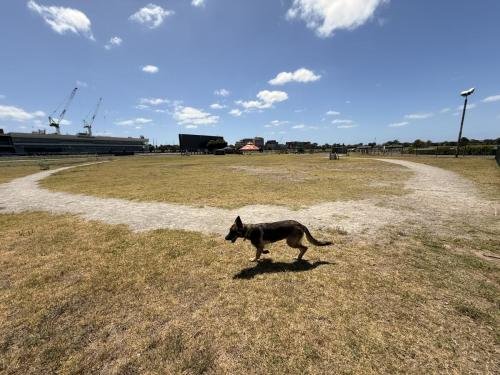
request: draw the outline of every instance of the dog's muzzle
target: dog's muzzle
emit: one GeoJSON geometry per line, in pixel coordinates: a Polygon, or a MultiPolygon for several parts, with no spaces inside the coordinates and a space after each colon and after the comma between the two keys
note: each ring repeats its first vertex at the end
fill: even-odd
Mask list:
{"type": "Polygon", "coordinates": [[[237,236],[231,236],[230,234],[226,236],[225,239],[225,240],[230,241],[233,243],[237,240],[237,236]]]}

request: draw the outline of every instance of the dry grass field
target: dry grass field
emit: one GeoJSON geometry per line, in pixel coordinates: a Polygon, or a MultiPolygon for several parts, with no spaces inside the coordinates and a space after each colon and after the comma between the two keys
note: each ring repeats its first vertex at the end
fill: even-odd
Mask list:
{"type": "Polygon", "coordinates": [[[55,168],[80,164],[87,162],[94,162],[97,160],[107,160],[110,158],[82,157],[61,158],[53,157],[49,157],[45,158],[11,158],[3,160],[0,160],[0,184],[7,182],[15,178],[22,177],[39,171],[45,168],[55,168]]]}
{"type": "Polygon", "coordinates": [[[116,198],[122,198],[141,201],[153,201],[168,202],[201,206],[205,205],[232,208],[252,204],[270,204],[294,207],[328,201],[368,198],[378,195],[399,195],[404,193],[403,184],[411,173],[402,167],[366,159],[346,159],[332,167],[332,162],[322,155],[230,155],[222,157],[191,156],[187,157],[141,157],[117,159],[109,163],[67,170],[52,176],[42,182],[43,186],[54,190],[116,198]]]}
{"type": "MultiPolygon", "coordinates": [[[[78,373],[137,374],[344,373],[434,373],[499,374],[500,273],[497,259],[479,254],[499,254],[500,236],[490,225],[464,220],[450,224],[454,231],[438,234],[423,226],[409,230],[390,223],[370,239],[337,232],[317,233],[319,237],[329,236],[336,243],[333,247],[309,249],[304,262],[293,262],[296,252],[282,244],[274,244],[267,259],[257,264],[247,262],[252,250],[248,242],[227,243],[219,237],[166,229],[134,234],[125,227],[85,221],[72,216],[38,213],[0,214],[0,374],[78,373]]],[[[405,193],[403,183],[410,174],[402,168],[370,160],[335,162],[328,178],[336,182],[339,190],[355,190],[325,193],[322,178],[315,180],[327,167],[318,156],[260,157],[251,158],[209,158],[128,158],[97,166],[69,170],[46,179],[50,188],[135,199],[155,199],[193,204],[238,205],[260,202],[293,205],[293,186],[301,191],[301,205],[316,201],[315,191],[321,191],[321,199],[356,199],[374,194],[393,196],[405,193]],[[274,178],[276,192],[261,175],[251,174],[266,168],[277,170],[289,168],[304,179],[300,182],[274,178]],[[233,175],[236,180],[217,182],[218,191],[201,178],[212,174],[217,177],[233,175]],[[231,187],[246,182],[250,188],[231,193],[231,187]],[[127,185],[121,175],[141,177],[127,185]],[[190,188],[181,171],[195,179],[190,188]],[[167,181],[176,176],[178,192],[167,181]],[[195,190],[204,190],[194,199],[188,195],[195,190]],[[254,189],[263,195],[259,201],[254,189]]],[[[498,192],[491,189],[500,179],[498,168],[483,159],[471,159],[458,172],[473,179],[488,198],[497,200],[498,192]]],[[[455,169],[459,166],[439,160],[443,168],[455,169]]]]}

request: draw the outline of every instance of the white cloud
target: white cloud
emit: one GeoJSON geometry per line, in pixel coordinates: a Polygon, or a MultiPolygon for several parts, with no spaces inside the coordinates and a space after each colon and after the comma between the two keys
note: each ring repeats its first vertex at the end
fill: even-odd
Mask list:
{"type": "Polygon", "coordinates": [[[298,124],[300,125],[296,125],[291,128],[293,129],[301,129],[305,128],[305,125],[303,124],[298,124]]]}
{"type": "Polygon", "coordinates": [[[274,120],[269,123],[263,126],[267,128],[276,127],[290,123],[288,122],[290,121],[286,121],[274,120]]]}
{"type": "Polygon", "coordinates": [[[47,115],[42,111],[38,111],[30,113],[21,108],[13,106],[8,106],[0,105],[0,120],[19,121],[19,122],[33,120],[39,117],[44,117],[47,115]]]}
{"type": "Polygon", "coordinates": [[[80,88],[87,88],[88,86],[89,85],[85,82],[77,80],[76,82],[76,86],[80,88]]]}
{"type": "Polygon", "coordinates": [[[235,102],[235,103],[242,106],[243,107],[247,110],[258,109],[262,109],[265,104],[261,102],[256,100],[250,101],[243,101],[239,100],[235,102]]]}
{"type": "Polygon", "coordinates": [[[226,97],[230,95],[230,91],[226,89],[222,88],[222,89],[215,90],[214,93],[217,97],[218,96],[226,97]]]}
{"type": "Polygon", "coordinates": [[[410,114],[403,116],[407,119],[426,119],[431,117],[435,114],[431,113],[417,113],[413,114],[410,114]]]}
{"type": "Polygon", "coordinates": [[[173,115],[174,120],[176,120],[179,125],[191,126],[218,124],[219,117],[195,108],[190,107],[179,106],[175,108],[173,115]]]}
{"type": "Polygon", "coordinates": [[[153,74],[158,73],[159,69],[157,66],[151,65],[147,65],[142,67],[142,71],[148,73],[153,74]]]}
{"type": "Polygon", "coordinates": [[[233,110],[229,111],[229,114],[235,117],[240,117],[242,115],[242,111],[238,109],[231,109],[233,110]]]}
{"type": "Polygon", "coordinates": [[[439,112],[442,113],[447,113],[452,110],[451,109],[451,108],[446,107],[448,108],[444,108],[439,112]]]}
{"type": "Polygon", "coordinates": [[[28,8],[41,16],[48,25],[58,34],[65,34],[67,31],[78,35],[82,35],[92,40],[95,40],[92,33],[91,26],[91,22],[85,14],[79,10],[71,8],[52,6],[44,6],[37,4],[34,0],[30,0],[27,4],[28,8]]]}
{"type": "Polygon", "coordinates": [[[146,124],[150,123],[154,120],[146,118],[136,118],[134,119],[126,120],[115,122],[116,125],[123,126],[134,126],[146,124]]]}
{"type": "Polygon", "coordinates": [[[293,72],[281,72],[274,78],[267,82],[272,85],[283,85],[290,82],[298,82],[303,83],[314,82],[320,79],[322,75],[317,75],[312,71],[305,68],[301,68],[293,72]]]}
{"type": "Polygon", "coordinates": [[[493,95],[495,96],[490,96],[483,99],[482,102],[487,103],[495,102],[500,101],[500,95],[493,95]]]}
{"type": "Polygon", "coordinates": [[[221,103],[214,103],[210,105],[210,108],[220,110],[218,109],[223,109],[227,107],[224,105],[219,104],[221,103]]]}
{"type": "Polygon", "coordinates": [[[357,125],[353,124],[349,125],[340,125],[336,127],[339,129],[347,129],[357,127],[357,125]]]}
{"type": "Polygon", "coordinates": [[[165,18],[169,16],[174,14],[174,12],[163,8],[160,6],[151,3],[144,7],[129,17],[130,20],[144,25],[149,28],[152,29],[159,27],[163,22],[165,18]]]}
{"type": "Polygon", "coordinates": [[[288,93],[281,91],[273,91],[263,90],[258,93],[256,97],[260,100],[242,101],[236,101],[236,104],[238,104],[245,108],[247,111],[259,109],[267,109],[272,107],[274,103],[277,103],[285,101],[288,99],[288,93]]]}
{"type": "Polygon", "coordinates": [[[332,121],[332,124],[350,124],[354,122],[352,120],[344,119],[337,119],[332,121]]]}
{"type": "Polygon", "coordinates": [[[295,0],[287,13],[287,19],[301,19],[306,23],[307,27],[314,30],[319,37],[328,37],[333,35],[334,31],[343,29],[352,30],[362,25],[372,17],[376,9],[382,4],[387,2],[387,0],[295,0]]]}
{"type": "Polygon", "coordinates": [[[201,7],[205,6],[205,0],[192,0],[191,4],[195,7],[201,7]]]}
{"type": "Polygon", "coordinates": [[[404,122],[392,123],[387,126],[390,127],[401,127],[405,126],[409,124],[409,122],[405,121],[404,122]]]}
{"type": "Polygon", "coordinates": [[[122,38],[121,38],[117,36],[113,36],[104,47],[105,49],[109,50],[114,47],[117,47],[121,45],[123,41],[122,38]]]}
{"type": "Polygon", "coordinates": [[[261,101],[267,104],[271,104],[271,105],[275,103],[285,101],[288,99],[288,95],[286,92],[280,91],[273,91],[263,90],[258,93],[257,96],[261,101]]]}
{"type": "Polygon", "coordinates": [[[141,106],[156,106],[169,103],[169,101],[168,99],[158,98],[140,98],[139,101],[141,106]]]}
{"type": "Polygon", "coordinates": [[[326,115],[331,116],[336,116],[341,114],[341,113],[337,111],[330,110],[326,112],[326,115]]]}

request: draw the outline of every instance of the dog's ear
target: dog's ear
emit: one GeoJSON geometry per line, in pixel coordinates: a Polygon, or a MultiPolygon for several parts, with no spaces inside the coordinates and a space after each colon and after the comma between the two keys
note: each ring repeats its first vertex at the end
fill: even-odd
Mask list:
{"type": "Polygon", "coordinates": [[[240,216],[238,216],[235,221],[236,224],[238,228],[242,228],[243,226],[243,224],[241,220],[240,216]]]}

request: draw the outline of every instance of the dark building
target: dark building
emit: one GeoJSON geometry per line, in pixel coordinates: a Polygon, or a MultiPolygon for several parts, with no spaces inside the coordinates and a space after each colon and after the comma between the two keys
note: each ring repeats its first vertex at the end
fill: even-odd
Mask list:
{"type": "Polygon", "coordinates": [[[291,142],[286,142],[286,146],[288,150],[296,151],[307,150],[305,149],[310,149],[313,147],[311,143],[312,142],[306,142],[295,141],[291,142]]]}
{"type": "Polygon", "coordinates": [[[80,135],[71,135],[49,134],[41,133],[14,133],[0,134],[0,154],[7,155],[35,155],[58,154],[105,154],[126,155],[148,151],[148,139],[143,137],[139,138],[128,138],[80,135]]]}
{"type": "Polygon", "coordinates": [[[208,142],[213,141],[219,141],[224,142],[224,138],[220,136],[201,135],[185,134],[179,134],[179,140],[180,150],[183,152],[208,152],[208,142]]]}
{"type": "Polygon", "coordinates": [[[0,155],[5,154],[14,154],[15,152],[14,146],[13,146],[11,137],[5,134],[4,133],[3,129],[0,129],[0,155]]]}
{"type": "Polygon", "coordinates": [[[265,148],[264,147],[264,138],[260,137],[255,137],[254,140],[253,144],[261,149],[265,148]]]}
{"type": "Polygon", "coordinates": [[[263,147],[267,150],[274,150],[278,149],[278,142],[275,140],[269,140],[265,143],[265,147],[263,147]]]}

